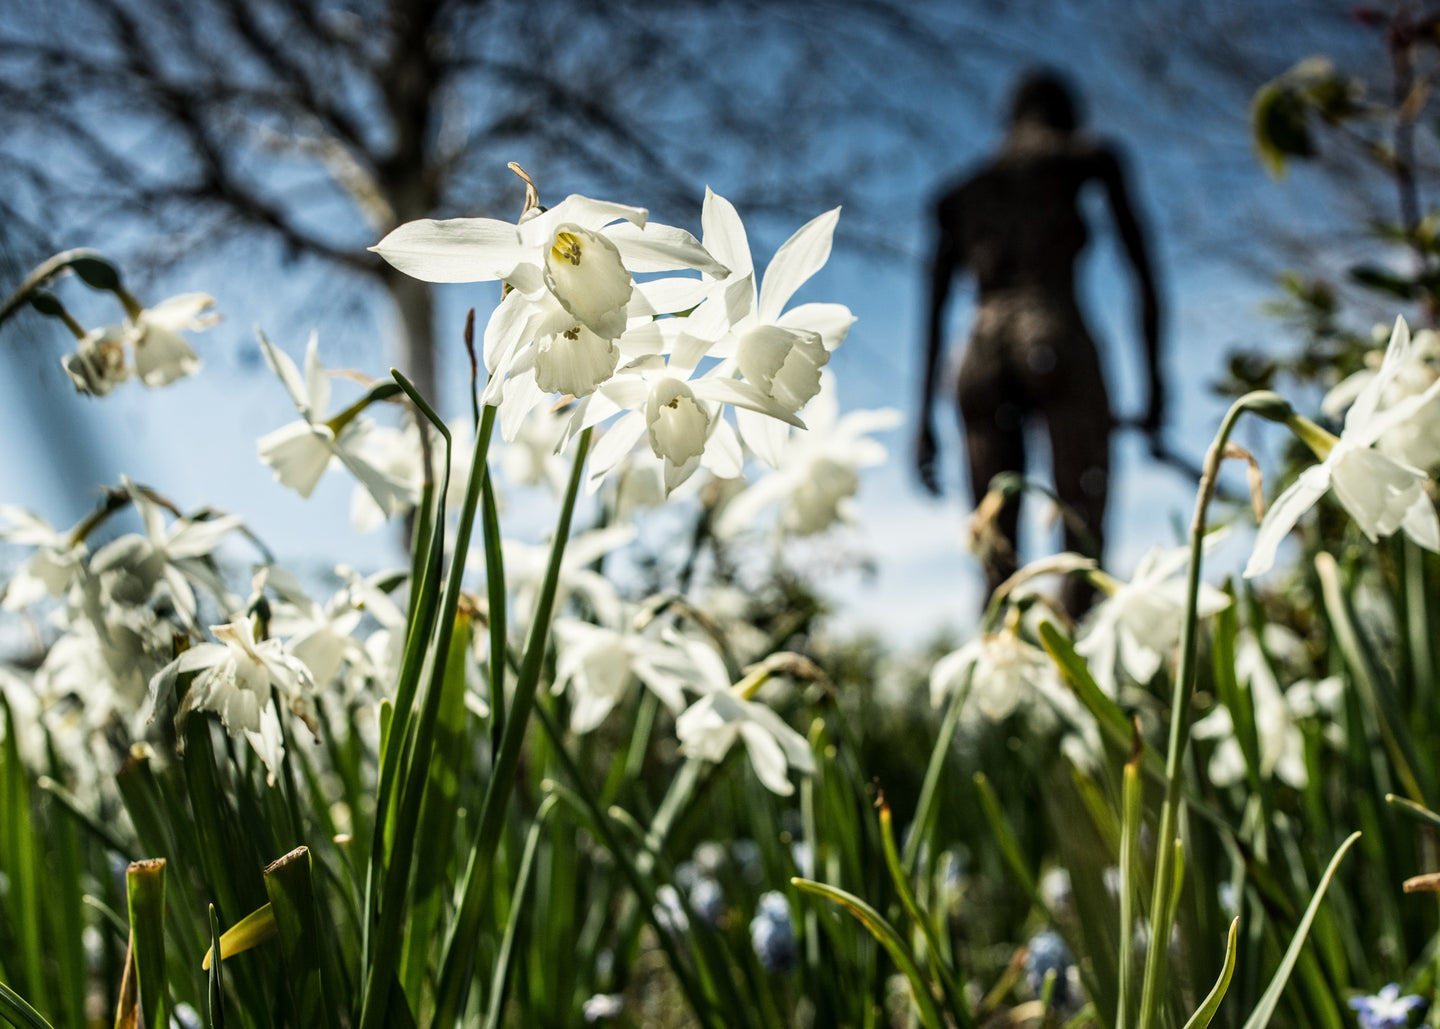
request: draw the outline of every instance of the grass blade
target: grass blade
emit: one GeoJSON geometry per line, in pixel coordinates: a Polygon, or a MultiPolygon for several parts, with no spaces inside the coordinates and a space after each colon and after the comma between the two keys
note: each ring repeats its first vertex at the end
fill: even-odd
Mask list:
{"type": "Polygon", "coordinates": [[[41,1015],[22,998],[1,981],[0,984],[0,1016],[19,1029],[55,1029],[41,1015]]]}
{"type": "Polygon", "coordinates": [[[1306,936],[1328,886],[1345,854],[1360,836],[1358,831],[1348,837],[1337,850],[1326,869],[1286,951],[1279,967],[1242,1029],[1264,1029],[1274,1012],[1289,976],[1297,961],[1306,936]]]}
{"type": "MultiPolygon", "coordinates": [[[[207,993],[210,1029],[224,1029],[225,1024],[221,962],[211,962],[208,977],[208,989],[207,993]]],[[[210,903],[208,910],[212,954],[221,950],[220,940],[219,917],[214,905],[210,903]]]]}
{"type": "Polygon", "coordinates": [[[1239,920],[1238,915],[1232,922],[1229,930],[1225,958],[1220,976],[1210,992],[1197,1010],[1185,1024],[1184,1029],[1206,1029],[1213,1018],[1227,990],[1235,968],[1237,953],[1237,939],[1239,920]]]}
{"type": "Polygon", "coordinates": [[[838,904],[858,920],[886,950],[910,983],[921,1022],[928,1029],[942,1029],[945,1023],[936,1005],[930,989],[908,947],[893,927],[878,911],[856,896],[833,886],[795,876],[790,883],[801,890],[824,898],[838,904]]]}
{"type": "Polygon", "coordinates": [[[153,1029],[168,1029],[168,993],[165,966],[164,903],[164,880],[166,863],[164,859],[151,859],[132,863],[129,867],[126,876],[130,931],[131,968],[135,984],[134,997],[139,1017],[134,1024],[153,1029]]]}
{"type": "Polygon", "coordinates": [[[322,960],[327,951],[327,943],[321,936],[319,915],[315,899],[309,849],[300,846],[269,865],[264,872],[265,886],[269,896],[285,972],[285,979],[290,991],[297,1023],[306,1026],[323,1026],[338,1029],[339,997],[327,996],[322,960]]]}

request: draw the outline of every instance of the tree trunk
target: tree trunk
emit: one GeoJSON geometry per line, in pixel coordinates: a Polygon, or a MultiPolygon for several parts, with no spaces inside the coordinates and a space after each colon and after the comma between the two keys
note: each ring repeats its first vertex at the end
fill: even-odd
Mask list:
{"type": "Polygon", "coordinates": [[[438,410],[443,410],[444,405],[438,392],[437,353],[433,288],[431,284],[388,268],[381,277],[397,311],[400,331],[396,365],[414,384],[420,393],[438,410]]]}

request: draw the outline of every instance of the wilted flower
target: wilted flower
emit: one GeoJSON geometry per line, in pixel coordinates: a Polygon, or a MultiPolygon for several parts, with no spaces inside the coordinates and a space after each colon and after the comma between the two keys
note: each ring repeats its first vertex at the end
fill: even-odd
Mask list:
{"type": "MultiPolygon", "coordinates": [[[[1410,362],[1411,339],[1404,319],[1398,318],[1380,371],[1360,392],[1347,415],[1341,435],[1318,444],[1321,450],[1328,446],[1320,464],[1305,469],[1296,481],[1277,498],[1259,527],[1252,555],[1243,573],[1248,578],[1270,570],[1279,544],[1304,513],[1332,488],[1338,500],[1372,542],[1401,529],[1421,547],[1440,552],[1440,521],[1424,487],[1428,477],[1423,471],[1384,454],[1374,445],[1440,395],[1440,378],[1421,394],[1412,395],[1381,411],[1379,403],[1388,386],[1410,362]]],[[[1312,426],[1314,437],[1329,435],[1312,426]]]]}
{"type": "Polygon", "coordinates": [[[798,961],[798,945],[793,918],[789,903],[784,894],[777,891],[768,891],[760,897],[756,913],[750,924],[751,945],[762,968],[770,974],[785,974],[793,971],[798,961]]]}
{"type": "Polygon", "coordinates": [[[1361,1029],[1405,1029],[1412,1011],[1425,1005],[1424,997],[1416,995],[1402,995],[1399,984],[1389,983],[1375,995],[1350,998],[1349,1006],[1356,1011],[1361,1029]]]}

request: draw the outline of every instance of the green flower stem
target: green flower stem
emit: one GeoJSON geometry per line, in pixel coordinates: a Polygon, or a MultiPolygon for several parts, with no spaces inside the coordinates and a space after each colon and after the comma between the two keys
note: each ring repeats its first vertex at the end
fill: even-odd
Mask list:
{"type": "Polygon", "coordinates": [[[77,340],[84,340],[88,331],[73,317],[56,296],[44,290],[36,290],[30,297],[31,305],[38,313],[60,320],[77,340]]]}
{"type": "Polygon", "coordinates": [[[505,679],[507,640],[506,590],[497,502],[492,483],[487,475],[482,487],[482,536],[485,552],[487,588],[487,617],[490,653],[490,691],[492,746],[497,752],[503,740],[506,717],[505,679]]]}
{"type": "Polygon", "coordinates": [[[663,951],[692,1008],[703,1024],[714,1025],[715,1007],[708,1001],[679,951],[669,930],[660,923],[655,913],[657,901],[653,890],[635,862],[629,861],[630,850],[617,835],[611,819],[598,811],[582,780],[577,777],[575,781],[579,792],[557,783],[550,783],[553,794],[570,807],[594,829],[616,861],[629,884],[655,934],[656,941],[663,951]]]}
{"type": "MultiPolygon", "coordinates": [[[[343,431],[353,420],[373,403],[387,400],[399,395],[403,388],[394,382],[380,382],[374,386],[364,395],[325,423],[337,439],[343,431]]],[[[433,411],[426,404],[425,411],[433,417],[433,411]]]]}
{"type": "Polygon", "coordinates": [[[1309,419],[1293,412],[1284,419],[1284,423],[1314,454],[1318,460],[1324,461],[1329,455],[1338,441],[1337,437],[1322,428],[1309,419]]]}
{"type": "MultiPolygon", "coordinates": [[[[379,897],[379,879],[387,864],[387,840],[390,835],[392,797],[396,775],[402,759],[406,731],[440,596],[436,584],[441,571],[444,543],[443,498],[448,488],[450,460],[450,435],[440,421],[439,427],[446,441],[446,459],[443,478],[428,532],[428,547],[422,564],[418,554],[415,563],[419,577],[412,573],[410,610],[407,617],[406,639],[393,705],[389,705],[390,717],[385,719],[383,703],[381,714],[381,753],[370,858],[365,885],[365,918],[362,923],[362,968],[371,969],[372,927],[377,923],[376,908],[379,897]]],[[[477,436],[476,447],[481,447],[482,436],[477,436]]]]}
{"type": "Polygon", "coordinates": [[[67,270],[73,270],[93,288],[119,289],[119,279],[114,270],[96,250],[77,248],[56,254],[33,269],[20,284],[0,306],[0,326],[19,310],[37,289],[56,276],[67,270]]]}
{"type": "Polygon", "coordinates": [[[1138,1029],[1151,1029],[1159,1020],[1174,905],[1172,899],[1176,852],[1171,841],[1177,841],[1184,754],[1188,744],[1190,724],[1189,711],[1197,673],[1198,633],[1198,602],[1208,506],[1215,493],[1218,472],[1227,443],[1240,416],[1249,409],[1271,420],[1286,421],[1292,413],[1287,402],[1270,391],[1255,391],[1240,398],[1231,406],[1206,454],[1190,532],[1190,554],[1187,578],[1185,615],[1182,629],[1180,661],[1173,692],[1166,762],[1166,789],[1156,843],[1157,855],[1151,906],[1152,923],[1150,937],[1154,943],[1147,949],[1138,1029]]]}
{"type": "MultiPolygon", "coordinates": [[[[468,981],[484,899],[487,894],[494,855],[500,844],[526,729],[533,709],[559,583],[560,571],[593,431],[588,428],[581,433],[552,543],[546,572],[535,610],[504,730],[482,801],[475,839],[464,876],[459,908],[445,947],[445,957],[437,988],[436,1024],[449,1024],[444,1018],[458,1015],[468,981]]],[[[486,417],[493,420],[493,408],[487,408],[486,417]]]]}
{"type": "Polygon", "coordinates": [[[483,1029],[499,1029],[511,976],[515,941],[527,906],[524,901],[539,844],[541,833],[559,799],[552,794],[542,802],[530,827],[516,879],[510,912],[494,967],[483,1029]]]}
{"type": "MultiPolygon", "coordinates": [[[[442,684],[473,525],[483,478],[488,474],[485,460],[494,420],[494,408],[489,408],[475,443],[464,502],[457,529],[450,571],[435,622],[435,640],[426,639],[428,657],[418,657],[412,679],[418,684],[422,665],[430,667],[431,677],[418,701],[412,738],[409,733],[411,699],[398,697],[386,751],[403,743],[409,759],[393,770],[400,793],[392,832],[387,832],[387,804],[377,802],[376,842],[385,862],[376,929],[370,936],[365,985],[359,1022],[360,1029],[373,1029],[383,1023],[391,1007],[390,990],[394,981],[403,939],[402,925],[419,820],[442,689],[442,684]]],[[[424,413],[444,431],[439,419],[404,377],[396,373],[397,380],[424,413]]],[[[443,507],[437,503],[433,550],[438,552],[443,543],[443,507]]],[[[406,663],[409,667],[416,638],[407,641],[406,663]]],[[[376,869],[372,866],[367,895],[370,899],[376,869]]],[[[367,905],[371,920],[377,913],[367,905]]],[[[447,480],[449,461],[447,432],[447,480]]]]}
{"type": "Polygon", "coordinates": [[[1144,751],[1137,719],[1135,723],[1135,738],[1132,752],[1124,767],[1122,791],[1122,824],[1120,858],[1120,891],[1119,907],[1120,919],[1119,994],[1115,1024],[1116,1029],[1129,1029],[1130,1013],[1134,1003],[1134,900],[1141,886],[1138,880],[1139,840],[1142,815],[1141,764],[1144,751]]]}
{"type": "Polygon", "coordinates": [[[973,665],[966,672],[963,681],[952,697],[929,760],[920,795],[902,855],[903,868],[906,875],[914,875],[922,841],[928,836],[938,794],[939,782],[962,711],[970,692],[973,675],[973,665]]]}

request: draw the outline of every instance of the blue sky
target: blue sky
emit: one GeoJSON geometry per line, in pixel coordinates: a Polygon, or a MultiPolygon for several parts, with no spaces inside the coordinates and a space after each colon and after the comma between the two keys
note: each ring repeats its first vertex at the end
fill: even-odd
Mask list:
{"type": "MultiPolygon", "coordinates": [[[[841,218],[841,248],[799,299],[843,300],[860,319],[832,361],[844,408],[897,406],[907,413],[906,424],[888,437],[892,461],[866,475],[860,496],[861,534],[843,543],[872,553],[876,578],[839,577],[827,585],[842,610],[838,628],[872,627],[895,642],[914,643],[944,628],[967,634],[978,605],[979,569],[957,543],[966,513],[953,405],[939,407],[948,495],[936,502],[919,491],[910,468],[931,195],[947,177],[981,157],[999,138],[999,111],[1022,54],[1066,65],[1086,96],[1092,126],[1128,153],[1137,205],[1148,215],[1168,310],[1165,364],[1172,395],[1168,440],[1198,462],[1225,406],[1207,387],[1219,373],[1224,350],[1238,343],[1284,345],[1258,307],[1275,293],[1269,277],[1245,262],[1262,216],[1320,238],[1331,226],[1325,183],[1302,168],[1285,183],[1273,183],[1249,156],[1244,119],[1246,84],[1232,82],[1176,109],[1127,63],[1104,19],[1083,5],[1055,4],[1055,17],[1022,25],[999,17],[988,35],[998,57],[954,82],[929,84],[895,72],[944,145],[875,177],[866,221],[884,224],[895,253],[879,255],[843,245],[851,210],[841,218]]],[[[277,485],[255,458],[254,438],[294,417],[289,399],[258,358],[252,335],[255,324],[298,358],[311,324],[319,323],[326,362],[382,374],[387,362],[380,346],[390,316],[327,299],[323,281],[304,281],[261,246],[240,270],[235,262],[189,267],[153,285],[142,300],[198,288],[215,295],[226,323],[195,340],[208,365],[198,378],[154,393],[131,384],[99,402],[76,396],[57,363],[65,341],[57,334],[45,355],[21,353],[14,333],[0,348],[9,371],[0,378],[0,428],[13,443],[0,469],[0,499],[20,503],[66,525],[82,515],[91,502],[64,480],[61,467],[76,464],[80,444],[65,441],[65,426],[100,445],[89,454],[93,479],[114,483],[121,471],[157,487],[187,508],[207,504],[243,513],[284,559],[311,559],[320,551],[365,568],[397,559],[393,533],[357,538],[344,529],[350,482],[333,472],[308,503],[277,485]]],[[[1120,435],[1109,528],[1111,566],[1124,574],[1150,545],[1174,543],[1174,526],[1187,522],[1195,485],[1144,459],[1139,438],[1120,435]]],[[[1106,220],[1095,217],[1082,290],[1094,333],[1101,344],[1119,414],[1136,413],[1144,401],[1134,383],[1141,363],[1128,278],[1106,220]]],[[[494,298],[493,286],[444,287],[441,325],[458,326],[467,305],[483,318],[494,298]]],[[[1325,6],[1288,4],[1329,18],[1321,37],[1353,50],[1380,45],[1325,6]]],[[[1269,75],[1314,51],[1315,33],[1280,33],[1269,75]]],[[[763,262],[795,224],[750,222],[757,262],[763,262]]],[[[446,409],[463,411],[458,332],[441,333],[453,341],[441,360],[452,372],[446,409]]],[[[1040,505],[1031,503],[1024,538],[1033,557],[1050,547],[1040,505]]],[[[696,229],[704,183],[698,183],[692,211],[656,211],[657,217],[696,229]]],[[[962,338],[968,326],[969,291],[961,289],[952,303],[952,333],[962,338]]],[[[709,186],[727,193],[725,155],[719,155],[709,186]]],[[[1239,559],[1218,555],[1214,573],[1236,570],[1239,559]]],[[[645,204],[643,185],[617,200],[645,204]]],[[[1263,449],[1269,433],[1247,431],[1249,442],[1263,449]]],[[[108,249],[103,235],[74,240],[108,249]]],[[[585,190],[584,182],[564,182],[555,191],[585,190]]],[[[96,323],[117,314],[97,309],[96,323]]]]}

